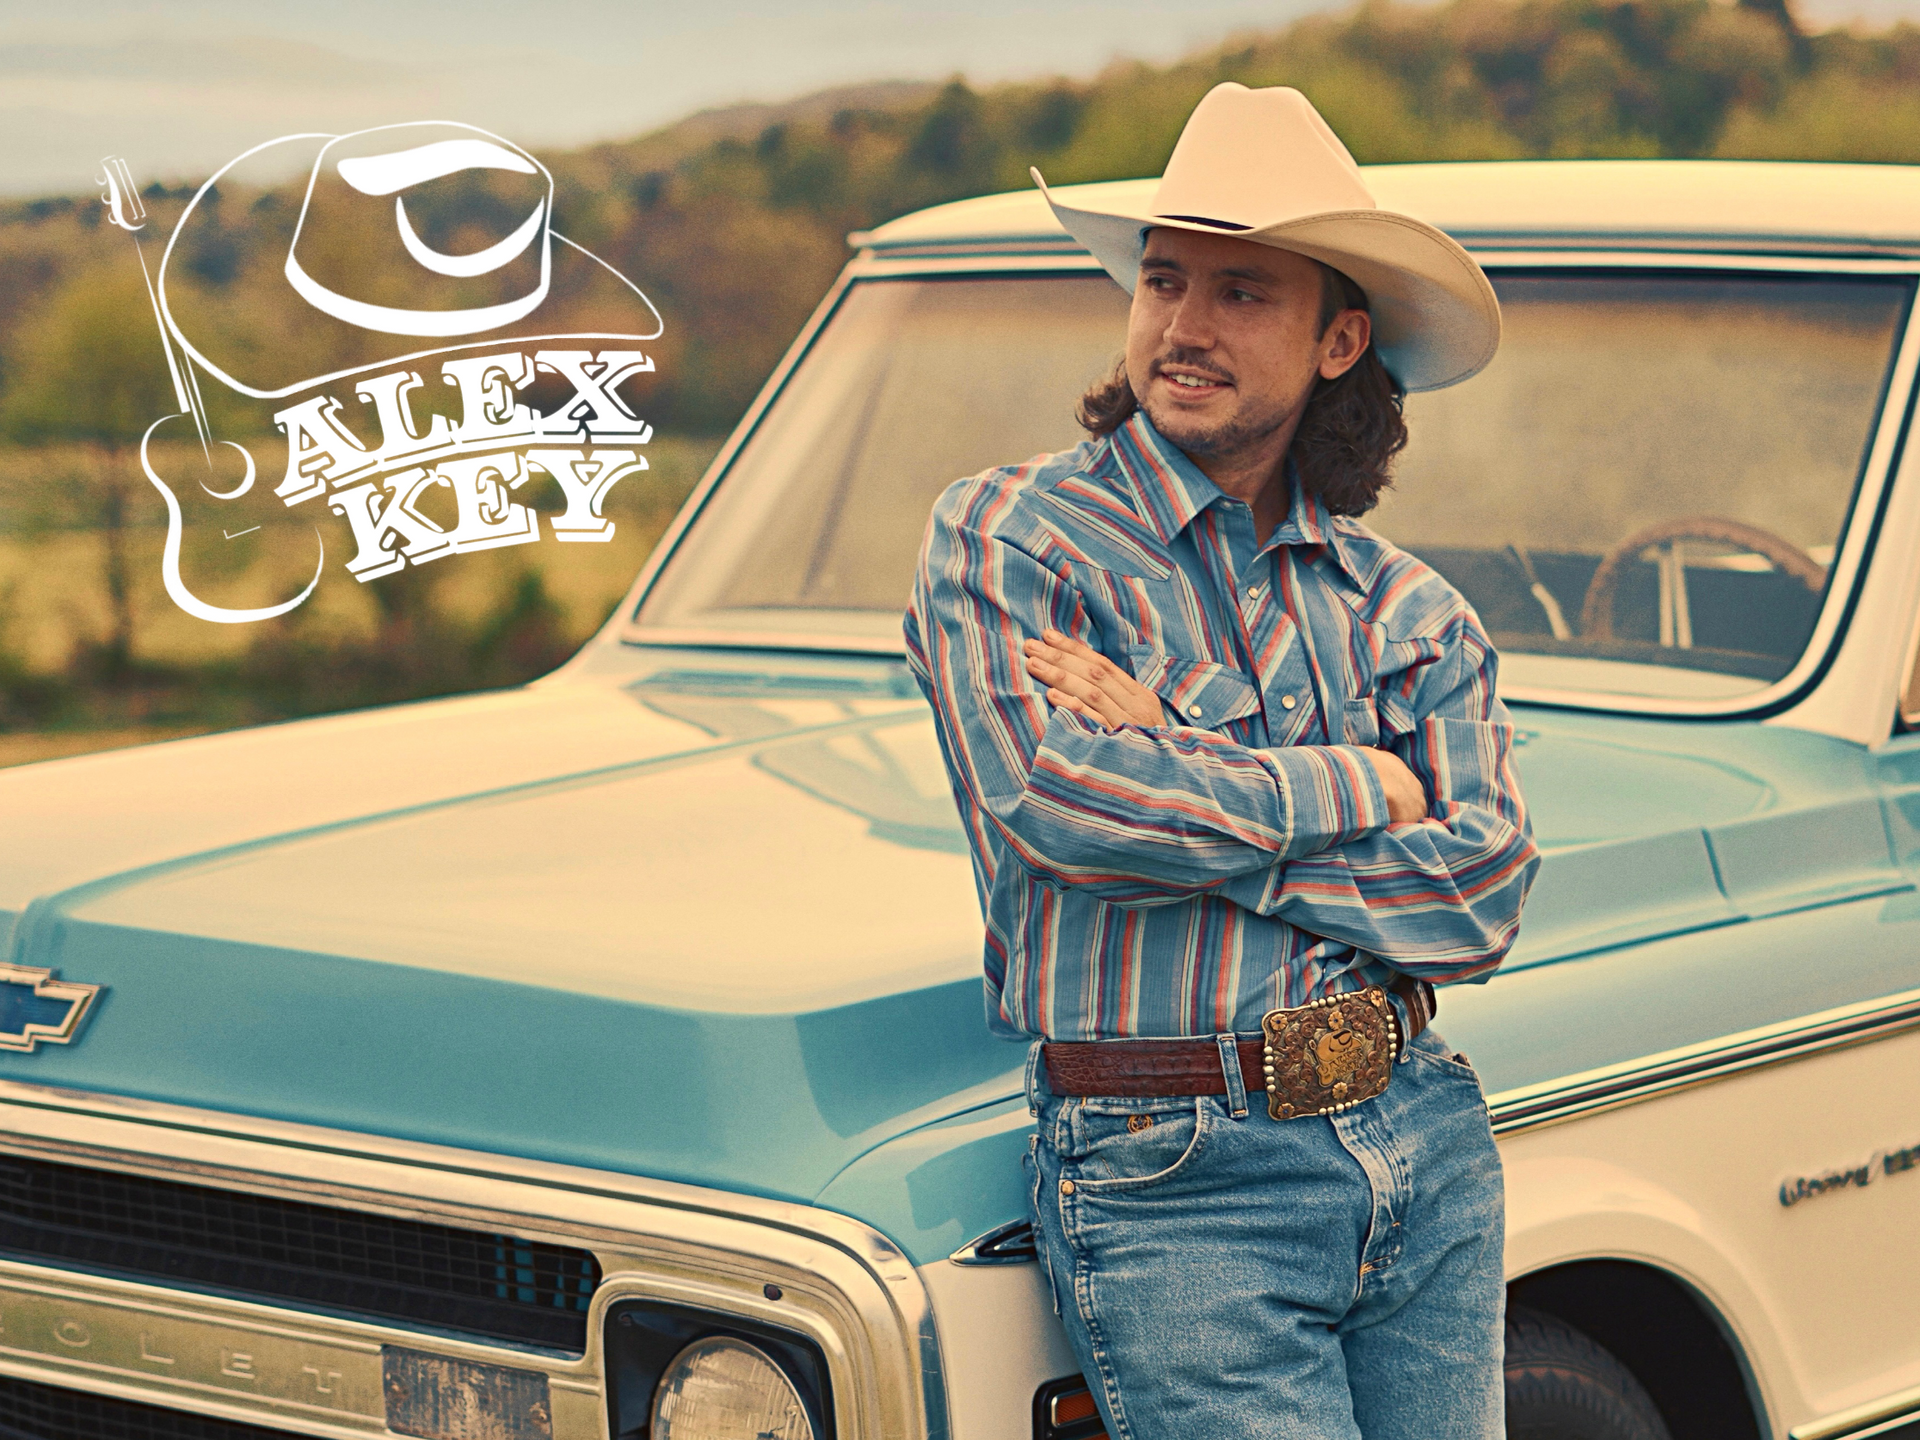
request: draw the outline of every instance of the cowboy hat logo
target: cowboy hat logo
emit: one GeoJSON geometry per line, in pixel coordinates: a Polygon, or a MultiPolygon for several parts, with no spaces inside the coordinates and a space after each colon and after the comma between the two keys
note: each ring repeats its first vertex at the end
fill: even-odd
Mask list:
{"type": "MultiPolygon", "coordinates": [[[[286,614],[312,595],[326,565],[323,540],[312,580],[295,596],[268,606],[230,607],[205,601],[182,572],[183,541],[218,513],[220,533],[237,540],[222,507],[319,501],[347,523],[355,549],[345,568],[362,582],[453,554],[539,541],[543,525],[535,508],[515,498],[528,483],[557,485],[566,509],[546,524],[557,541],[607,542],[615,530],[601,510],[614,482],[647,466],[638,450],[653,434],[620,387],[655,367],[643,346],[663,333],[659,313],[638,286],[554,228],[553,176],[529,153],[501,137],[465,124],[433,120],[347,133],[282,137],[246,152],[202,185],[182,212],[149,287],[179,405],[142,438],[141,464],[169,510],[162,577],[170,597],[186,612],[216,623],[244,623],[286,614]],[[283,254],[241,269],[224,312],[202,289],[171,282],[181,258],[218,226],[219,186],[246,162],[305,174],[283,254]],[[268,492],[248,444],[214,435],[204,395],[213,387],[243,400],[272,402],[271,425],[284,438],[282,478],[268,492]],[[190,423],[206,460],[206,476],[162,475],[151,443],[166,425],[190,423]],[[236,307],[267,318],[264,334],[236,334],[227,318],[236,307]],[[244,473],[233,484],[214,476],[220,446],[238,452],[244,473]],[[434,376],[450,390],[451,414],[434,409],[424,389],[434,376]],[[528,390],[566,397],[532,405],[528,390]]],[[[116,221],[133,189],[123,161],[108,160],[102,173],[116,221]]]]}
{"type": "Polygon", "coordinates": [[[317,162],[285,269],[288,281],[315,309],[366,329],[413,336],[448,336],[469,334],[524,319],[546,297],[551,280],[550,179],[532,158],[492,140],[475,137],[427,139],[402,149],[354,155],[352,145],[366,136],[350,136],[328,145],[317,162]],[[465,309],[458,306],[401,308],[376,304],[338,292],[310,275],[302,261],[302,236],[314,247],[308,228],[348,219],[362,197],[377,203],[392,195],[394,230],[407,256],[432,275],[454,280],[490,275],[535,252],[538,279],[516,297],[499,304],[465,309]],[[422,242],[406,209],[407,189],[469,169],[502,171],[528,177],[531,206],[524,220],[497,242],[471,254],[454,256],[422,242]]]}

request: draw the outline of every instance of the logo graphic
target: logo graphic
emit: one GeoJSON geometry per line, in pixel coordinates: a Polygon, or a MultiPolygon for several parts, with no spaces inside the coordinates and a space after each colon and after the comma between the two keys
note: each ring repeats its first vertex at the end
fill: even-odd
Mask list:
{"type": "MultiPolygon", "coordinates": [[[[325,544],[315,526],[316,566],[304,589],[272,605],[235,607],[209,602],[184,572],[188,541],[255,534],[274,509],[320,502],[346,522],[354,549],[344,568],[362,583],[450,555],[539,541],[543,526],[535,495],[565,504],[545,525],[557,542],[608,542],[615,531],[602,509],[615,482],[648,466],[639,450],[653,435],[620,387],[656,367],[641,346],[663,333],[659,311],[625,276],[553,228],[554,179],[535,158],[500,137],[454,122],[415,122],[341,135],[292,135],[255,147],[202,184],[175,224],[150,292],[179,409],[156,420],[141,441],[141,466],[168,508],[162,575],[169,597],[186,612],[215,623],[247,623],[289,613],[312,595],[325,569],[325,544]],[[243,163],[305,174],[284,249],[239,269],[218,295],[180,278],[187,257],[222,237],[221,186],[243,163]],[[268,492],[249,444],[215,434],[205,395],[225,391],[224,413],[253,411],[283,437],[268,492]],[[172,429],[198,441],[204,474],[161,474],[152,443],[172,429]],[[233,314],[258,316],[253,334],[236,332],[233,314]],[[432,375],[451,392],[426,391],[432,375]]],[[[99,179],[113,223],[137,232],[146,218],[124,162],[109,158],[99,179]]]]}
{"type": "Polygon", "coordinates": [[[0,1049],[31,1052],[41,1043],[68,1045],[74,1040],[95,998],[102,992],[103,986],[56,980],[51,970],[0,963],[0,1049]]]}

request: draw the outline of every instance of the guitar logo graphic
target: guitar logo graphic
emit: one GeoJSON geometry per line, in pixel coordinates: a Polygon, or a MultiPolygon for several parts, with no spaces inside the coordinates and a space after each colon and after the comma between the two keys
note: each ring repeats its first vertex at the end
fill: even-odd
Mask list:
{"type": "Polygon", "coordinates": [[[141,466],[168,509],[162,573],[168,596],[185,612],[212,623],[245,624],[287,614],[312,596],[325,570],[325,542],[315,526],[316,568],[302,590],[273,604],[233,608],[204,599],[181,571],[186,537],[204,533],[234,540],[259,531],[276,509],[318,501],[347,522],[356,550],[344,568],[362,582],[449,555],[539,540],[541,515],[514,497],[530,482],[556,485],[566,508],[547,522],[556,541],[607,542],[615,529],[601,510],[614,483],[648,465],[639,450],[653,435],[619,388],[655,366],[641,346],[663,333],[658,310],[625,276],[553,228],[553,178],[532,155],[496,135],[462,124],[433,120],[347,133],[285,136],[245,152],[196,190],[170,235],[156,275],[139,243],[148,218],[124,160],[108,158],[98,179],[111,221],[134,236],[178,409],[155,420],[141,440],[141,466]],[[248,161],[307,176],[283,261],[245,271],[246,299],[272,318],[276,333],[253,345],[237,340],[192,287],[168,285],[180,255],[218,225],[219,183],[248,161]],[[269,487],[249,445],[217,435],[204,397],[214,385],[238,402],[260,402],[285,440],[281,478],[269,487]],[[430,217],[445,212],[449,186],[484,187],[485,202],[462,211],[459,244],[436,243],[430,217]],[[153,443],[173,431],[196,442],[204,474],[163,475],[153,443]],[[419,418],[422,388],[437,374],[458,411],[419,418]],[[536,409],[524,394],[537,386],[567,397],[536,409]],[[347,417],[378,431],[377,443],[364,442],[347,417]],[[438,496],[439,519],[420,504],[438,496]]]}

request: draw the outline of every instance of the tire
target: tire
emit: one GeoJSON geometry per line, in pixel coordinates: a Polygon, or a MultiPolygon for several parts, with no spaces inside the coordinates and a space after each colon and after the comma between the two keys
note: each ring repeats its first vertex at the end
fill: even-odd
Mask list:
{"type": "Polygon", "coordinates": [[[1514,1308],[1507,1315],[1505,1337],[1506,1440],[1671,1440],[1667,1426],[1646,1390],[1616,1357],[1581,1332],[1545,1312],[1514,1308]]]}

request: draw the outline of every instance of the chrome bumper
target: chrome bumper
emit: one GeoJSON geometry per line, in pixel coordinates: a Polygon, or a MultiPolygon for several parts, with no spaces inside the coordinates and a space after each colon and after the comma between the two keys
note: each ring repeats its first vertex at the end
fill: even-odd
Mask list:
{"type": "Polygon", "coordinates": [[[847,1217],[809,1207],[580,1168],[161,1104],[0,1081],[0,1152],[574,1245],[595,1252],[605,1277],[591,1300],[585,1354],[572,1358],[376,1322],[361,1322],[0,1258],[0,1374],[341,1440],[386,1434],[382,1346],[546,1375],[554,1440],[601,1440],[607,1433],[602,1342],[608,1306],[635,1299],[669,1302],[776,1325],[811,1339],[829,1364],[836,1433],[845,1440],[890,1437],[942,1440],[947,1430],[938,1346],[927,1296],[909,1259],[878,1233],[847,1217]]]}

